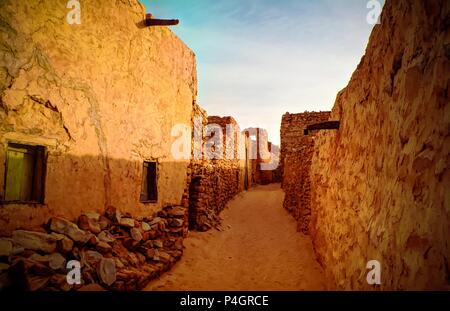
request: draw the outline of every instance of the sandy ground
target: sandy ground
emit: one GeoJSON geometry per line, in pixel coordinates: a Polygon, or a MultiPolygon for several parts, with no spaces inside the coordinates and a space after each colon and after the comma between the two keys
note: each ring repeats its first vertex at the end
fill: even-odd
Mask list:
{"type": "Polygon", "coordinates": [[[315,259],[310,238],[296,231],[296,222],[282,207],[284,193],[278,184],[265,186],[259,186],[237,196],[228,204],[228,208],[221,214],[223,220],[221,232],[213,229],[206,233],[196,232],[190,232],[184,243],[186,248],[183,257],[171,270],[149,284],[145,290],[321,290],[325,289],[324,280],[321,268],[315,259]]]}

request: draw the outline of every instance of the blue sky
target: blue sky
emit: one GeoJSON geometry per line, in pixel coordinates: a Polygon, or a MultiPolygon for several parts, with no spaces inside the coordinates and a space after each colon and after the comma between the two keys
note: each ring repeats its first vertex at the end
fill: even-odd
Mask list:
{"type": "Polygon", "coordinates": [[[365,19],[369,11],[366,0],[173,0],[142,0],[148,12],[159,18],[180,18],[180,25],[170,28],[196,53],[199,84],[198,103],[207,110],[209,115],[232,116],[236,119],[242,128],[259,126],[268,129],[270,140],[279,145],[279,131],[282,115],[286,112],[296,113],[306,111],[331,110],[337,93],[346,86],[352,73],[363,55],[372,27],[365,19]]]}

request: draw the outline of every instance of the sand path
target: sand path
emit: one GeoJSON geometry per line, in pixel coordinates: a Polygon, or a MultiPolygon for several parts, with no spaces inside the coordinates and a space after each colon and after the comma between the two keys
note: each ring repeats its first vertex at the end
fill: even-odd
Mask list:
{"type": "Polygon", "coordinates": [[[222,225],[223,231],[213,229],[208,232],[190,232],[184,243],[186,248],[183,257],[171,270],[149,284],[145,290],[320,290],[325,289],[322,271],[315,259],[310,238],[296,231],[296,222],[282,207],[284,193],[278,184],[259,186],[238,195],[231,201],[221,215],[223,219],[222,225]]]}

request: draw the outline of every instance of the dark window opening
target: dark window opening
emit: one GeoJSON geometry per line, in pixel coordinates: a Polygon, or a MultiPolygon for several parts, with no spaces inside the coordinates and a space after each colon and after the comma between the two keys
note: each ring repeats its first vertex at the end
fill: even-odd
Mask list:
{"type": "Polygon", "coordinates": [[[157,202],[157,162],[151,162],[145,161],[143,165],[142,184],[141,189],[140,202],[157,202]]]}
{"type": "Polygon", "coordinates": [[[13,143],[9,143],[7,148],[6,165],[4,202],[31,203],[44,203],[45,165],[45,147],[25,145],[13,143]]]}

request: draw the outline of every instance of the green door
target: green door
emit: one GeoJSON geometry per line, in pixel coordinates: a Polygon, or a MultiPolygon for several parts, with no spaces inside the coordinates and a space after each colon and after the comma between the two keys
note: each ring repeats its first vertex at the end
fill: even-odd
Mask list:
{"type": "Polygon", "coordinates": [[[5,201],[30,201],[32,197],[33,176],[35,159],[34,154],[34,150],[26,148],[9,147],[7,154],[7,163],[6,182],[5,201]]]}

